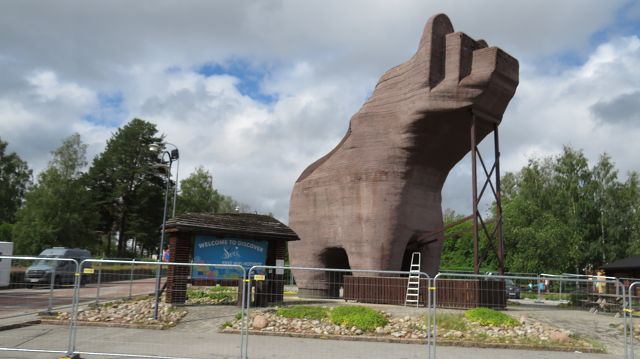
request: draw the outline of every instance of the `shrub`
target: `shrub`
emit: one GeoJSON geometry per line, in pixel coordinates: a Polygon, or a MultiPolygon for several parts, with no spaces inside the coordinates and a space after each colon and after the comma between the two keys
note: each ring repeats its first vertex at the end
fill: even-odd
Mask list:
{"type": "Polygon", "coordinates": [[[573,293],[569,295],[569,299],[568,299],[570,307],[571,306],[579,306],[583,305],[584,301],[588,301],[588,297],[586,294],[580,293],[573,293]]]}
{"type": "Polygon", "coordinates": [[[518,326],[519,322],[515,319],[508,315],[489,308],[475,308],[469,310],[464,313],[465,317],[472,322],[475,322],[487,326],[518,326]]]}
{"type": "Polygon", "coordinates": [[[322,307],[316,306],[294,306],[290,307],[285,307],[277,309],[277,315],[288,318],[293,318],[313,320],[321,320],[327,318],[327,309],[322,307]]]}
{"type": "MultiPolygon", "coordinates": [[[[462,314],[446,313],[437,313],[436,316],[437,327],[443,329],[447,330],[466,331],[466,324],[464,318],[462,314]]],[[[427,324],[429,316],[425,314],[424,320],[425,318],[425,324],[427,324]]]]}
{"type": "Polygon", "coordinates": [[[545,300],[567,300],[567,301],[571,299],[571,295],[570,294],[562,293],[563,294],[557,293],[547,293],[544,297],[545,300]]]}
{"type": "Polygon", "coordinates": [[[333,309],[330,314],[332,322],[337,325],[343,325],[347,327],[355,327],[364,331],[369,331],[374,329],[377,327],[382,327],[389,323],[384,315],[377,311],[366,307],[358,306],[340,306],[333,309]]]}

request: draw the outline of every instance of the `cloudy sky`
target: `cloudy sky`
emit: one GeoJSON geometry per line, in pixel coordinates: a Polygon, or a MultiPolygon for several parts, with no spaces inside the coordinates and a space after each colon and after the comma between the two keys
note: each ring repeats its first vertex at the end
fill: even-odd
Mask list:
{"type": "MultiPolygon", "coordinates": [[[[346,131],[350,117],[359,109],[384,71],[408,59],[416,49],[425,22],[433,14],[445,12],[457,30],[501,48],[520,60],[520,85],[501,125],[502,171],[515,171],[525,165],[528,158],[557,154],[565,144],[581,149],[594,161],[603,151],[611,154],[622,174],[640,167],[640,1],[618,0],[513,1],[509,0],[481,1],[296,0],[236,1],[4,1],[0,13],[0,137],[38,173],[45,167],[51,153],[66,137],[77,131],[89,146],[90,159],[104,149],[105,142],[117,128],[136,116],[154,123],[181,152],[180,177],[184,178],[200,164],[213,173],[216,188],[261,212],[271,212],[286,222],[289,197],[295,179],[306,166],[335,146],[346,131]]],[[[467,159],[452,170],[444,190],[443,207],[470,213],[470,173],[467,159]]]]}

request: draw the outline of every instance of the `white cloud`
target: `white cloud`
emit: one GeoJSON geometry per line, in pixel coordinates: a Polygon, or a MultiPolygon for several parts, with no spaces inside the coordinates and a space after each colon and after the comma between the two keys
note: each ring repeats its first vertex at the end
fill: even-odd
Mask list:
{"type": "MultiPolygon", "coordinates": [[[[138,107],[130,107],[130,113],[157,124],[159,130],[167,135],[167,140],[178,146],[181,152],[180,176],[184,177],[200,164],[214,173],[214,184],[224,192],[262,212],[273,212],[286,221],[289,194],[293,183],[304,167],[334,147],[346,129],[350,115],[356,110],[367,90],[345,83],[336,83],[318,78],[309,78],[311,85],[304,88],[302,82],[292,88],[277,83],[279,96],[273,104],[264,104],[240,93],[238,87],[240,79],[225,75],[206,76],[185,71],[153,74],[156,83],[164,84],[154,91],[145,85],[127,90],[142,104],[138,107]]],[[[293,66],[288,70],[282,69],[280,73],[286,78],[299,75],[301,66],[293,66]]],[[[140,73],[132,78],[132,83],[147,84],[146,73],[140,73]]],[[[308,71],[313,72],[309,65],[303,65],[308,71]]]]}
{"type": "Polygon", "coordinates": [[[28,83],[33,87],[33,91],[37,95],[39,100],[44,102],[55,101],[59,101],[66,105],[77,107],[85,108],[96,104],[96,96],[91,90],[82,87],[75,83],[69,82],[62,83],[58,81],[57,75],[52,71],[37,71],[27,77],[28,83]]]}
{"type": "MultiPolygon", "coordinates": [[[[615,25],[616,14],[626,1],[562,1],[513,2],[508,0],[427,2],[423,1],[310,1],[285,0],[279,1],[245,2],[169,1],[155,8],[138,1],[114,1],[89,4],[59,0],[54,7],[26,2],[6,4],[0,14],[0,63],[6,71],[0,79],[0,136],[37,170],[44,168],[49,154],[63,138],[77,130],[90,145],[89,155],[97,154],[116,127],[134,116],[153,122],[181,149],[181,178],[201,164],[213,172],[216,187],[262,212],[271,211],[286,221],[289,195],[295,178],[310,163],[334,147],[347,129],[349,118],[357,111],[383,71],[407,59],[415,49],[426,19],[437,12],[447,12],[456,28],[474,37],[487,39],[521,60],[521,84],[501,127],[503,171],[520,169],[529,156],[557,153],[565,143],[581,148],[591,157],[607,150],[624,170],[638,168],[634,161],[636,131],[597,119],[591,107],[598,103],[608,103],[639,90],[637,37],[613,38],[592,50],[592,34],[615,25]],[[266,72],[257,89],[275,98],[271,104],[250,98],[240,90],[243,79],[229,75],[204,76],[192,70],[206,63],[221,64],[240,59],[254,70],[266,72]],[[122,107],[114,111],[100,110],[98,94],[122,94],[122,107]],[[587,61],[577,68],[557,60],[570,52],[587,61]],[[86,122],[83,116],[96,113],[109,117],[102,122],[86,122]],[[552,71],[544,66],[550,62],[561,65],[552,71]]],[[[469,170],[462,163],[451,173],[445,190],[444,205],[468,213],[469,170]]]]}
{"type": "MultiPolygon", "coordinates": [[[[518,154],[529,148],[538,148],[543,153],[552,148],[559,152],[563,144],[570,144],[578,148],[583,148],[592,159],[601,152],[608,151],[627,171],[638,166],[629,166],[638,149],[636,142],[630,139],[638,135],[639,127],[628,126],[620,127],[610,123],[603,123],[597,118],[592,109],[594,105],[602,101],[608,101],[631,92],[640,90],[640,39],[636,36],[616,40],[601,45],[591,55],[585,64],[574,69],[570,69],[555,76],[537,76],[531,73],[522,78],[515,105],[506,117],[502,127],[506,133],[504,138],[509,147],[505,151],[518,154]]],[[[640,125],[640,117],[636,121],[640,125]]]]}
{"type": "MultiPolygon", "coordinates": [[[[527,164],[529,158],[541,158],[560,154],[564,145],[569,145],[577,149],[582,149],[593,165],[604,151],[613,157],[623,177],[629,171],[640,171],[636,156],[640,149],[640,144],[636,139],[640,137],[640,116],[635,115],[635,124],[628,121],[621,127],[619,123],[598,119],[592,108],[603,101],[611,101],[627,94],[640,91],[640,40],[637,35],[613,40],[596,47],[583,65],[571,68],[556,74],[533,70],[525,63],[520,79],[520,85],[500,127],[501,149],[501,172],[517,171],[527,164]]],[[[469,161],[466,157],[450,174],[443,192],[443,206],[452,208],[463,213],[471,213],[471,191],[469,161]]],[[[487,138],[482,144],[482,150],[487,152],[485,156],[493,155],[489,147],[491,139],[487,138]]]]}

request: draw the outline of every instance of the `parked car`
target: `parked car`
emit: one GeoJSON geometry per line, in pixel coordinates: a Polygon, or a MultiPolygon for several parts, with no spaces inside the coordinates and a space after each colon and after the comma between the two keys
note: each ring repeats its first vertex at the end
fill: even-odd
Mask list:
{"type": "Polygon", "coordinates": [[[91,253],[87,250],[74,248],[54,247],[45,250],[39,254],[40,259],[35,261],[25,272],[25,281],[28,287],[45,284],[50,284],[52,279],[55,285],[74,284],[75,280],[75,274],[76,268],[74,262],[70,261],[61,261],[51,259],[53,258],[60,258],[75,259],[78,263],[91,257],[91,253]]]}
{"type": "Polygon", "coordinates": [[[505,290],[508,298],[513,299],[519,299],[521,298],[519,286],[512,280],[510,279],[505,279],[505,290]]]}

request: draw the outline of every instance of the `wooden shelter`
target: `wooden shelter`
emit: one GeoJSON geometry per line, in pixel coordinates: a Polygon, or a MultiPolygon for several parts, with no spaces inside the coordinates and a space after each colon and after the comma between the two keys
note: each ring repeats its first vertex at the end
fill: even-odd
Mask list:
{"type": "MultiPolygon", "coordinates": [[[[247,270],[253,265],[265,265],[270,266],[283,265],[287,249],[287,242],[299,240],[298,236],[286,225],[271,216],[246,213],[228,213],[220,214],[198,213],[187,213],[173,218],[167,221],[165,230],[169,237],[170,262],[184,263],[231,264],[242,265],[247,270]],[[245,253],[253,256],[249,260],[242,258],[245,253]],[[224,260],[217,256],[218,252],[223,253],[224,260]]],[[[189,283],[199,285],[213,285],[218,284],[242,286],[243,281],[239,272],[229,273],[220,268],[204,266],[204,270],[195,269],[185,266],[169,266],[167,280],[166,303],[181,304],[186,301],[186,290],[189,283]]],[[[266,303],[255,303],[259,305],[282,301],[284,281],[283,275],[269,269],[265,274],[265,279],[256,285],[256,297],[266,303]],[[270,295],[257,295],[261,290],[268,291],[270,295]]]]}
{"type": "Polygon", "coordinates": [[[640,256],[631,256],[626,258],[620,259],[602,266],[602,268],[607,276],[621,278],[640,278],[640,256]]]}

